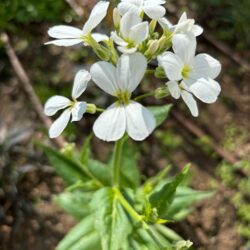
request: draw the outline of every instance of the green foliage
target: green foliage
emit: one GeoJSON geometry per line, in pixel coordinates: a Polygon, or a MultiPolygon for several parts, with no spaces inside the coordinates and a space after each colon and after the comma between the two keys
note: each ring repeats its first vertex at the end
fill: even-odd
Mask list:
{"type": "Polygon", "coordinates": [[[183,171],[179,174],[170,182],[166,184],[158,191],[158,190],[154,192],[154,193],[150,195],[149,200],[152,207],[157,209],[157,213],[161,218],[165,218],[167,214],[168,210],[174,199],[176,191],[177,188],[186,177],[188,173],[188,167],[185,167],[183,171]]]}
{"type": "Polygon", "coordinates": [[[168,105],[167,105],[155,107],[148,107],[151,112],[152,112],[156,119],[157,126],[160,126],[167,118],[172,107],[172,104],[168,105]]]}
{"type": "Polygon", "coordinates": [[[219,38],[227,42],[231,42],[232,45],[236,46],[240,49],[245,49],[249,46],[250,42],[249,26],[250,18],[249,12],[250,6],[250,0],[240,0],[242,1],[234,0],[229,1],[223,0],[207,0],[209,1],[192,0],[195,4],[197,10],[204,14],[200,16],[203,20],[219,38]],[[206,12],[203,11],[206,10],[206,12]]]}
{"type": "Polygon", "coordinates": [[[172,220],[176,220],[183,219],[190,211],[193,203],[208,197],[209,193],[195,191],[185,186],[185,181],[188,176],[188,167],[184,168],[182,172],[176,176],[172,178],[167,177],[170,168],[167,168],[154,177],[148,180],[144,183],[141,183],[140,177],[137,166],[138,154],[134,158],[135,146],[131,144],[125,139],[120,168],[121,172],[120,187],[114,187],[111,182],[111,168],[110,163],[106,164],[98,161],[91,158],[91,136],[85,140],[83,148],[78,151],[71,143],[63,150],[59,152],[46,146],[42,146],[51,164],[64,180],[67,186],[65,192],[54,197],[55,203],[78,220],[80,221],[58,245],[57,250],[74,250],[78,249],[115,250],[146,249],[144,250],[175,249],[187,249],[191,246],[190,242],[183,241],[181,237],[172,230],[160,224],[166,223],[165,217],[172,220]]]}
{"type": "Polygon", "coordinates": [[[61,241],[56,249],[59,250],[72,250],[83,249],[90,250],[97,249],[95,250],[101,249],[100,244],[100,239],[98,234],[95,230],[94,225],[95,219],[93,215],[88,215],[90,216],[86,217],[70,231],[66,237],[61,241]]]}
{"type": "Polygon", "coordinates": [[[250,172],[250,165],[249,161],[243,161],[233,165],[224,162],[218,166],[216,171],[217,175],[221,178],[224,184],[231,188],[235,190],[235,194],[232,197],[231,202],[235,208],[238,216],[237,223],[238,230],[239,234],[243,237],[248,241],[248,245],[250,245],[250,218],[249,214],[250,208],[249,204],[250,194],[250,178],[249,180],[250,172]]]}
{"type": "Polygon", "coordinates": [[[101,237],[102,247],[103,250],[119,250],[121,247],[121,243],[126,241],[128,236],[132,230],[132,226],[128,217],[125,211],[122,206],[119,202],[113,189],[111,188],[103,188],[96,192],[92,200],[91,205],[92,208],[95,212],[96,219],[95,222],[95,227],[101,237]]]}
{"type": "Polygon", "coordinates": [[[137,162],[139,157],[138,151],[136,149],[135,145],[126,141],[124,144],[122,155],[121,164],[121,170],[122,184],[127,187],[130,187],[134,189],[140,185],[140,175],[137,162]]]}
{"type": "Polygon", "coordinates": [[[14,23],[19,24],[23,24],[33,22],[48,21],[52,22],[58,20],[58,17],[62,15],[62,13],[66,13],[66,5],[64,0],[45,0],[41,1],[31,0],[1,0],[0,5],[0,28],[6,28],[10,27],[14,23]],[[10,23],[11,20],[11,25],[10,23]]]}

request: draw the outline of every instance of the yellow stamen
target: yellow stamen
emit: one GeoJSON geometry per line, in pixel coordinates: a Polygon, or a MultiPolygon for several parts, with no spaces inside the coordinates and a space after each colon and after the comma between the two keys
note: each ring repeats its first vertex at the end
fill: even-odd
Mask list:
{"type": "Polygon", "coordinates": [[[192,68],[187,65],[184,65],[183,69],[182,70],[182,75],[183,79],[187,79],[192,69],[190,69],[192,68]]]}

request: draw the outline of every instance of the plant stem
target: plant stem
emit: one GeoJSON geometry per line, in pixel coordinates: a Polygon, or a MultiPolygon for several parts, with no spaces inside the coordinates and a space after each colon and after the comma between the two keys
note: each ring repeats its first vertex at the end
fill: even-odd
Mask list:
{"type": "Polygon", "coordinates": [[[140,101],[142,99],[156,95],[155,94],[155,92],[150,92],[139,96],[133,99],[136,101],[140,101]]]}
{"type": "Polygon", "coordinates": [[[119,187],[120,175],[120,165],[121,159],[122,147],[124,142],[123,138],[119,140],[118,140],[115,145],[115,149],[113,163],[113,183],[114,187],[119,187]]]}
{"type": "Polygon", "coordinates": [[[155,71],[156,70],[146,70],[145,75],[154,75],[155,71]]]}
{"type": "Polygon", "coordinates": [[[96,112],[100,112],[101,113],[105,111],[105,109],[100,108],[96,108],[96,112]]]}
{"type": "Polygon", "coordinates": [[[114,190],[116,194],[117,198],[126,211],[138,222],[141,222],[142,223],[144,228],[147,229],[148,229],[148,225],[144,222],[143,217],[134,210],[134,209],[128,202],[124,197],[119,189],[115,187],[114,190]]]}

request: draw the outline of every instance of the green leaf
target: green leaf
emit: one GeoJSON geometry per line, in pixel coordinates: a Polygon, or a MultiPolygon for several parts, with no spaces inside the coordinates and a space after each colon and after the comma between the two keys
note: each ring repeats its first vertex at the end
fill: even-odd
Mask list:
{"type": "Polygon", "coordinates": [[[181,220],[183,219],[190,213],[192,205],[197,202],[206,199],[210,198],[213,194],[213,192],[205,191],[197,191],[185,186],[181,186],[177,188],[175,198],[168,211],[168,216],[174,219],[175,220],[181,220]]]}
{"type": "Polygon", "coordinates": [[[85,165],[89,164],[88,163],[89,157],[90,159],[91,147],[91,142],[93,135],[94,134],[90,134],[85,140],[80,153],[80,162],[85,165]]]}
{"type": "Polygon", "coordinates": [[[67,250],[78,249],[73,247],[79,244],[80,241],[88,241],[88,235],[93,233],[94,231],[95,233],[94,223],[95,219],[94,215],[91,215],[85,218],[78,224],[72,229],[70,231],[66,236],[59,244],[56,249],[57,250],[67,250]]]}
{"type": "Polygon", "coordinates": [[[109,166],[99,161],[95,160],[89,159],[88,164],[87,166],[89,170],[92,174],[94,176],[102,183],[107,186],[110,186],[111,182],[111,175],[109,166]]]}
{"type": "Polygon", "coordinates": [[[53,197],[54,202],[68,213],[75,217],[75,218],[80,220],[91,213],[91,209],[90,208],[89,203],[92,198],[93,193],[92,192],[86,193],[88,192],[82,192],[76,191],[74,192],[66,192],[59,195],[53,197]]]}
{"type": "Polygon", "coordinates": [[[170,182],[164,185],[160,190],[156,190],[153,194],[150,195],[149,200],[151,204],[152,208],[156,208],[157,210],[158,216],[163,219],[166,215],[168,210],[174,199],[176,191],[177,188],[186,177],[187,176],[189,171],[189,167],[188,166],[183,169],[181,173],[180,173],[170,182]]]}
{"type": "Polygon", "coordinates": [[[55,168],[56,172],[62,177],[67,184],[72,184],[80,180],[85,181],[91,178],[89,178],[89,177],[77,163],[65,156],[61,153],[51,148],[44,145],[39,144],[43,149],[49,160],[51,165],[55,168]]]}
{"type": "Polygon", "coordinates": [[[160,106],[148,107],[151,112],[152,112],[155,117],[157,126],[160,126],[167,118],[169,114],[171,107],[172,109],[172,104],[170,104],[168,105],[160,106]]]}
{"type": "Polygon", "coordinates": [[[91,203],[92,208],[96,210],[96,223],[95,221],[96,230],[99,231],[100,237],[101,237],[102,247],[103,250],[117,250],[121,249],[123,243],[127,238],[130,233],[131,233],[132,227],[126,213],[117,199],[114,191],[110,188],[103,188],[96,193],[91,203]]]}
{"type": "Polygon", "coordinates": [[[100,237],[97,231],[94,231],[88,234],[83,237],[69,249],[67,250],[101,250],[101,242],[100,237]]]}
{"type": "Polygon", "coordinates": [[[130,144],[129,144],[127,140],[124,144],[123,149],[121,161],[121,178],[122,186],[127,187],[134,189],[139,186],[140,182],[140,174],[138,168],[138,163],[137,165],[139,154],[134,145],[130,144]]]}

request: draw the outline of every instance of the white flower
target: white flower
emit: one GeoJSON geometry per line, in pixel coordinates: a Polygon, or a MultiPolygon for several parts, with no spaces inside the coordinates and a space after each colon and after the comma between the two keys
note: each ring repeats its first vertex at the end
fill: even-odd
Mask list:
{"type": "Polygon", "coordinates": [[[214,103],[217,99],[221,91],[219,83],[214,80],[219,74],[221,71],[221,65],[219,61],[207,54],[199,54],[195,56],[196,46],[196,40],[192,33],[188,33],[184,34],[178,34],[173,36],[173,49],[175,53],[167,52],[159,56],[158,59],[159,65],[163,67],[167,76],[170,81],[167,84],[171,94],[175,99],[179,99],[180,95],[189,108],[193,116],[198,116],[198,107],[193,95],[205,103],[214,103]],[[180,85],[177,83],[181,81],[180,85]]]}
{"type": "Polygon", "coordinates": [[[129,11],[121,18],[120,27],[120,32],[118,35],[117,32],[112,32],[111,35],[114,41],[118,46],[118,48],[120,52],[130,54],[136,52],[138,47],[142,42],[148,38],[149,32],[148,22],[143,22],[137,13],[133,11],[129,11]]]}
{"type": "Polygon", "coordinates": [[[189,32],[193,33],[194,36],[198,36],[202,34],[203,32],[203,28],[200,26],[195,24],[195,20],[193,19],[188,19],[187,16],[186,12],[184,12],[176,25],[172,25],[172,24],[167,18],[163,18],[159,19],[159,22],[163,29],[168,32],[172,34],[176,34],[189,32]]]}
{"type": "Polygon", "coordinates": [[[111,64],[103,61],[96,63],[92,66],[90,71],[93,81],[103,90],[109,94],[118,98],[118,100],[113,104],[103,113],[99,117],[96,121],[93,128],[95,135],[99,138],[105,141],[115,141],[121,139],[126,131],[130,137],[137,141],[141,141],[148,137],[154,129],[156,125],[155,118],[151,112],[140,104],[131,100],[130,100],[132,92],[135,90],[141,81],[145,73],[147,66],[147,62],[144,56],[138,52],[130,55],[122,55],[118,61],[117,67],[115,67],[111,64]]]}
{"type": "Polygon", "coordinates": [[[121,14],[122,15],[123,15],[130,10],[135,10],[140,16],[140,14],[145,12],[151,19],[153,19],[157,20],[165,15],[166,11],[164,7],[160,5],[162,5],[166,3],[166,1],[164,0],[122,0],[120,4],[119,2],[118,8],[121,14]]]}
{"type": "MultiPolygon", "coordinates": [[[[84,38],[91,33],[93,29],[97,27],[97,26],[104,18],[106,16],[109,5],[109,2],[103,1],[101,1],[96,4],[82,30],[74,27],[65,25],[61,25],[55,26],[49,29],[48,33],[50,37],[57,39],[46,43],[44,44],[53,44],[59,46],[70,46],[85,42],[84,41],[84,38]]],[[[108,40],[108,37],[105,35],[97,33],[93,33],[92,36],[97,42],[103,41],[104,40],[108,40]]]]}
{"type": "Polygon", "coordinates": [[[63,131],[66,127],[69,122],[72,116],[71,122],[78,121],[82,119],[83,115],[86,111],[87,107],[87,102],[78,102],[77,100],[80,96],[86,89],[87,85],[91,78],[91,76],[88,71],[80,70],[76,75],[74,81],[72,92],[72,100],[62,96],[53,96],[46,102],[44,110],[47,116],[52,116],[56,114],[59,110],[66,109],[55,121],[50,128],[49,133],[50,138],[55,138],[59,136],[63,131]]]}

